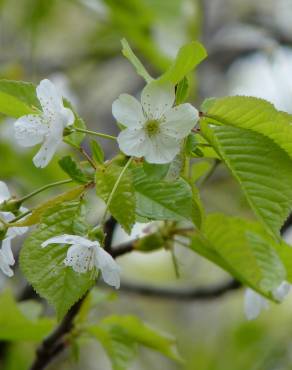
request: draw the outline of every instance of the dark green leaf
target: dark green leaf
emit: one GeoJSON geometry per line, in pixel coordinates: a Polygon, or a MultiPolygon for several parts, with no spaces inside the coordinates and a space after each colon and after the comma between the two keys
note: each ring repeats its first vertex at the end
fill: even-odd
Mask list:
{"type": "Polygon", "coordinates": [[[83,184],[88,182],[88,179],[78,166],[71,156],[66,156],[59,160],[59,164],[63,171],[69,175],[75,182],[83,184]]]}

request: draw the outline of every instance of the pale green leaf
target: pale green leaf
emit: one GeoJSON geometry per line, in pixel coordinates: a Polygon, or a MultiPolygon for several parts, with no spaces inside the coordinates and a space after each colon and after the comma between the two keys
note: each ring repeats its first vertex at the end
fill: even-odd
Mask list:
{"type": "Polygon", "coordinates": [[[147,83],[151,82],[153,79],[149,74],[141,62],[134,53],[126,39],[122,39],[121,41],[122,45],[122,52],[125,57],[129,60],[136,70],[137,74],[144,78],[147,83]]]}
{"type": "Polygon", "coordinates": [[[262,99],[252,97],[236,96],[217,99],[213,99],[207,106],[206,113],[210,121],[212,121],[216,124],[220,124],[233,126],[254,131],[268,137],[287,152],[291,158],[292,156],[292,115],[284,112],[277,111],[272,104],[262,99]]]}
{"type": "Polygon", "coordinates": [[[190,72],[200,63],[207,57],[207,53],[205,49],[199,42],[194,41],[185,45],[180,48],[174,61],[167,71],[157,80],[163,82],[170,82],[173,84],[177,84],[190,72]]]}
{"type": "Polygon", "coordinates": [[[181,358],[178,353],[175,339],[171,336],[161,332],[147,325],[135,316],[111,316],[106,318],[98,325],[89,327],[87,331],[101,342],[108,354],[112,363],[114,370],[127,370],[137,351],[137,345],[142,345],[147,348],[154,350],[175,361],[181,362],[181,358]]]}
{"type": "Polygon", "coordinates": [[[10,291],[7,290],[1,293],[0,298],[0,340],[11,341],[25,341],[27,340],[40,341],[46,336],[47,336],[52,329],[54,325],[54,320],[46,318],[30,318],[23,314],[22,310],[19,306],[15,301],[10,291]]]}
{"type": "Polygon", "coordinates": [[[205,136],[215,148],[239,183],[255,213],[264,224],[275,236],[279,237],[279,232],[281,227],[291,211],[292,207],[292,162],[287,153],[267,137],[259,133],[234,127],[220,126],[209,128],[202,124],[202,128],[205,136]]]}
{"type": "MultiPolygon", "coordinates": [[[[126,232],[130,233],[130,232],[135,221],[135,211],[136,203],[131,171],[127,170],[123,175],[111,201],[109,206],[109,210],[113,217],[119,222],[126,232]]],[[[103,170],[98,170],[96,173],[96,191],[98,196],[106,202],[107,202],[114,187],[123,168],[114,164],[113,164],[103,170]]]]}
{"type": "Polygon", "coordinates": [[[222,214],[212,214],[205,218],[201,233],[194,233],[190,247],[198,253],[202,255],[232,274],[236,278],[253,289],[272,299],[272,292],[286,277],[286,270],[276,250],[276,244],[272,238],[268,235],[260,224],[242,219],[226,216],[222,214]]]}
{"type": "Polygon", "coordinates": [[[192,192],[191,188],[187,182],[181,178],[173,182],[169,182],[161,180],[154,180],[150,179],[140,166],[133,170],[134,178],[134,185],[136,193],[137,205],[136,211],[139,216],[154,220],[191,220],[192,212],[192,192]]]}
{"type": "Polygon", "coordinates": [[[79,186],[77,187],[69,190],[41,204],[37,207],[32,210],[32,213],[23,220],[13,224],[19,227],[24,226],[31,226],[36,224],[40,222],[41,218],[48,209],[52,207],[63,203],[69,201],[74,200],[81,196],[82,194],[85,190],[85,186],[79,186]]]}
{"type": "Polygon", "coordinates": [[[0,80],[0,112],[8,116],[17,118],[29,114],[36,114],[40,112],[39,109],[40,108],[38,99],[37,99],[34,85],[30,83],[20,81],[0,80]]]}
{"type": "Polygon", "coordinates": [[[64,234],[74,234],[81,235],[85,233],[85,228],[82,222],[80,202],[71,202],[49,208],[43,215],[39,226],[29,237],[25,242],[20,254],[20,266],[26,278],[40,296],[44,297],[47,301],[55,307],[59,318],[63,317],[70,307],[84,295],[94,282],[89,273],[81,274],[76,273],[72,268],[64,266],[64,260],[67,254],[68,245],[50,245],[45,248],[40,247],[42,243],[52,237],[64,234]]]}

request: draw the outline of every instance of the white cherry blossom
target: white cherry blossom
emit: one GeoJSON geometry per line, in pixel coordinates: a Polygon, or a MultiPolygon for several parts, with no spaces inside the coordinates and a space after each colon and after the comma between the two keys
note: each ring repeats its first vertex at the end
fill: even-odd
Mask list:
{"type": "MultiPolygon", "coordinates": [[[[258,316],[263,309],[268,309],[269,305],[268,300],[253,290],[249,288],[245,291],[244,304],[244,308],[245,314],[248,320],[252,320],[258,317],[258,316]]],[[[273,291],[273,296],[276,300],[281,301],[286,297],[290,290],[291,286],[288,282],[284,281],[273,291]]]]}
{"type": "Polygon", "coordinates": [[[169,84],[162,84],[155,81],[145,86],[141,95],[141,103],[129,94],[121,94],[117,100],[113,102],[112,111],[113,115],[117,121],[127,128],[121,131],[117,139],[121,151],[128,155],[138,157],[145,157],[146,162],[159,164],[171,162],[180,150],[182,139],[186,137],[194,126],[199,118],[198,111],[191,105],[187,103],[173,107],[175,99],[175,93],[174,86],[169,84]]]}
{"type": "Polygon", "coordinates": [[[52,158],[63,138],[63,131],[65,127],[74,123],[74,113],[68,108],[64,107],[62,97],[58,92],[54,84],[50,81],[46,79],[40,82],[36,89],[37,96],[40,102],[42,109],[42,114],[31,114],[20,117],[14,124],[15,134],[16,139],[20,145],[27,147],[33,146],[38,144],[42,144],[40,149],[33,159],[35,166],[42,168],[46,166],[52,158]]]}
{"type": "Polygon", "coordinates": [[[96,269],[101,271],[102,279],[108,284],[118,289],[120,286],[120,268],[111,255],[104,250],[97,241],[92,241],[80,236],[64,234],[59,236],[53,237],[42,243],[42,247],[46,247],[51,244],[67,244],[71,245],[68,250],[66,258],[64,260],[64,265],[73,267],[73,270],[79,273],[84,273],[91,270],[95,267],[96,269]]]}
{"type": "MultiPolygon", "coordinates": [[[[13,227],[9,228],[2,242],[0,250],[0,268],[4,274],[10,277],[14,274],[11,268],[15,262],[11,248],[11,240],[17,236],[25,233],[29,229],[26,227],[13,227]]],[[[0,204],[9,199],[11,196],[7,186],[4,182],[0,181],[0,204]]],[[[10,212],[0,212],[0,218],[7,222],[13,220],[15,216],[10,212]]],[[[20,211],[24,213],[27,209],[21,206],[20,211]]]]}

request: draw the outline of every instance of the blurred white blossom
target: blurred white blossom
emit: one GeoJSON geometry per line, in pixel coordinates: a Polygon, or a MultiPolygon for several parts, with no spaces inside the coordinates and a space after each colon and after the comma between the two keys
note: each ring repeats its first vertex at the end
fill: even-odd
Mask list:
{"type": "Polygon", "coordinates": [[[274,49],[270,54],[259,52],[244,58],[242,58],[233,63],[228,73],[229,89],[231,95],[242,95],[253,96],[265,99],[274,104],[277,109],[292,113],[292,49],[281,47],[283,48],[274,49]]]}

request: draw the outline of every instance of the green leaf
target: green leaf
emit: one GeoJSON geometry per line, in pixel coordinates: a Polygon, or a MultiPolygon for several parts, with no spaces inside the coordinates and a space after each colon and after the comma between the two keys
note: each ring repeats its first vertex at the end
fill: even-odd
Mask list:
{"type": "Polygon", "coordinates": [[[192,208],[192,193],[191,188],[187,182],[181,178],[173,182],[168,182],[161,180],[154,180],[150,179],[140,166],[133,170],[134,178],[134,185],[136,193],[137,205],[136,211],[139,216],[154,220],[191,220],[192,208]]]}
{"type": "Polygon", "coordinates": [[[269,298],[273,299],[272,292],[286,277],[286,273],[285,268],[276,250],[277,245],[260,224],[242,219],[238,218],[229,217],[222,214],[212,214],[205,218],[201,232],[194,234],[191,243],[190,248],[217,264],[230,273],[237,279],[248,286],[269,298]]]}
{"type": "Polygon", "coordinates": [[[284,112],[277,111],[272,104],[262,99],[251,97],[236,96],[232,97],[228,97],[212,100],[212,103],[208,105],[206,114],[210,117],[206,119],[213,123],[237,127],[251,130],[268,137],[275,143],[282,148],[292,157],[292,115],[284,112]]]}
{"type": "Polygon", "coordinates": [[[69,175],[75,182],[83,184],[88,182],[88,179],[78,166],[71,156],[65,156],[58,162],[63,171],[69,175]]]}
{"type": "Polygon", "coordinates": [[[246,197],[255,213],[268,229],[277,237],[279,237],[279,230],[291,211],[292,207],[292,174],[291,169],[292,163],[287,153],[267,137],[259,133],[234,127],[220,126],[209,128],[202,123],[202,129],[205,136],[215,148],[239,183],[246,197]]]}
{"type": "Polygon", "coordinates": [[[122,52],[125,57],[129,60],[136,70],[137,74],[144,78],[147,83],[151,82],[153,79],[149,74],[141,62],[134,53],[126,39],[122,39],[121,41],[122,45],[122,52]]]}
{"type": "Polygon", "coordinates": [[[187,77],[184,77],[178,84],[176,90],[176,106],[185,102],[189,94],[189,85],[187,77]]]}
{"type": "Polygon", "coordinates": [[[24,315],[21,308],[15,301],[13,297],[11,292],[7,290],[1,293],[0,298],[0,324],[1,328],[0,333],[0,340],[11,341],[25,341],[27,340],[40,341],[46,336],[47,336],[52,329],[54,324],[54,320],[46,318],[29,318],[24,315]]]}
{"type": "Polygon", "coordinates": [[[142,345],[147,348],[154,350],[175,361],[182,362],[181,358],[178,353],[176,347],[176,342],[174,338],[158,331],[152,328],[144,323],[136,317],[132,316],[111,316],[106,318],[97,326],[92,326],[88,328],[88,332],[99,340],[100,340],[108,354],[112,363],[114,370],[127,370],[137,351],[137,345],[142,345]]]}
{"type": "Polygon", "coordinates": [[[72,202],[50,207],[42,217],[40,225],[30,236],[25,242],[20,254],[20,266],[25,276],[39,295],[45,298],[49,303],[53,305],[57,312],[58,318],[62,318],[73,304],[79,300],[94,283],[89,273],[81,274],[76,273],[71,267],[66,267],[63,262],[67,254],[68,245],[50,245],[45,248],[41,248],[42,243],[52,237],[64,234],[72,234],[81,235],[86,233],[83,223],[82,208],[80,202],[72,202]]]}
{"type": "Polygon", "coordinates": [[[152,164],[145,161],[143,163],[143,169],[145,173],[149,178],[158,180],[162,179],[167,175],[170,165],[171,164],[152,164]]]}
{"type": "Polygon", "coordinates": [[[92,152],[93,160],[98,164],[103,164],[104,162],[104,154],[103,150],[101,146],[97,141],[93,140],[91,140],[90,143],[90,147],[92,152]]]}
{"type": "Polygon", "coordinates": [[[212,163],[211,163],[207,161],[201,161],[193,164],[191,168],[191,179],[193,182],[197,182],[200,178],[208,174],[212,167],[212,163]]]}
{"type": "Polygon", "coordinates": [[[85,191],[85,187],[83,186],[78,186],[78,187],[71,189],[70,190],[59,195],[43,203],[31,211],[33,212],[22,221],[15,223],[18,227],[25,226],[31,226],[36,224],[39,223],[42,217],[47,210],[53,206],[59,205],[65,202],[73,200],[81,196],[84,191],[85,191]]]}
{"type": "Polygon", "coordinates": [[[36,96],[36,92],[35,87],[33,84],[20,81],[0,80],[0,112],[8,116],[17,118],[29,114],[36,114],[40,113],[40,107],[39,102],[36,96]]]}
{"type": "Polygon", "coordinates": [[[174,85],[178,83],[190,72],[200,63],[207,57],[207,53],[204,47],[198,42],[193,41],[187,44],[180,48],[176,57],[174,61],[167,71],[157,80],[163,82],[170,82],[174,84],[174,85]]]}
{"type": "MultiPolygon", "coordinates": [[[[109,210],[112,215],[121,225],[129,234],[135,221],[135,210],[136,204],[135,195],[131,173],[128,169],[124,174],[116,190],[109,206],[109,210]]],[[[96,189],[97,195],[107,203],[111,192],[114,187],[123,168],[114,164],[113,164],[103,170],[98,170],[96,173],[96,189]]]]}
{"type": "MultiPolygon", "coordinates": [[[[76,148],[80,148],[80,146],[86,135],[86,134],[79,132],[76,131],[64,137],[63,140],[66,143],[76,148]]],[[[74,112],[75,120],[73,124],[73,127],[84,129],[86,129],[86,125],[84,121],[77,113],[74,109],[71,103],[67,100],[63,98],[64,106],[72,110],[73,114],[74,112]]]]}

